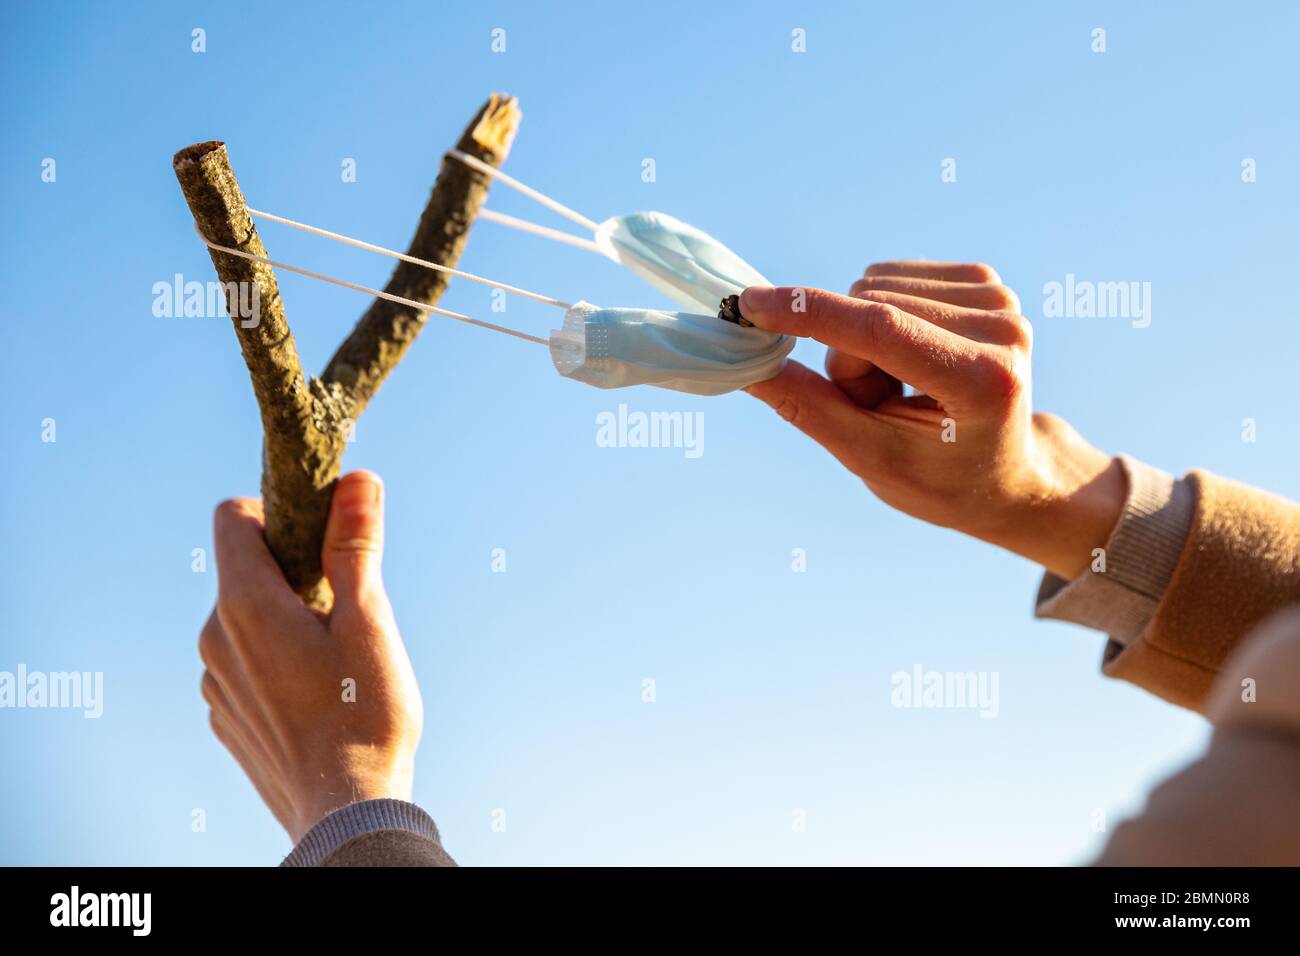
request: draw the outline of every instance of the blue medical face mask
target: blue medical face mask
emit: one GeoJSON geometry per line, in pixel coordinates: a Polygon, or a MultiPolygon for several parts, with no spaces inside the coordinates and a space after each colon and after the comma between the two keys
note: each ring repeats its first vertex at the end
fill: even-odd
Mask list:
{"type": "Polygon", "coordinates": [[[772,284],[751,266],[716,239],[686,223],[661,212],[642,212],[613,218],[601,223],[595,234],[595,242],[604,254],[627,268],[689,312],[710,315],[717,313],[721,298],[739,293],[748,286],[772,284]]]}
{"type": "Polygon", "coordinates": [[[599,224],[476,159],[454,150],[450,155],[514,188],[594,233],[594,243],[513,217],[481,211],[480,215],[511,227],[597,251],[625,267],[688,311],[676,312],[627,308],[603,309],[582,301],[567,309],[562,329],[552,332],[548,342],[554,367],[564,376],[606,389],[647,383],[699,395],[719,395],[777,375],[795,340],[720,318],[724,298],[740,294],[747,286],[771,284],[759,272],[713,237],[676,218],[660,212],[644,212],[610,218],[599,224]]]}
{"type": "Polygon", "coordinates": [[[625,308],[603,309],[581,301],[566,311],[563,327],[551,333],[549,344],[552,361],[559,374],[602,388],[649,384],[698,395],[719,395],[776,376],[794,345],[793,338],[727,322],[714,316],[625,308]]]}

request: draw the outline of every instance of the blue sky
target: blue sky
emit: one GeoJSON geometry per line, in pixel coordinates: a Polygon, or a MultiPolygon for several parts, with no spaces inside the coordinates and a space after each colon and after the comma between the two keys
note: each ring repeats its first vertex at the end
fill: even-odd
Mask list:
{"type": "MultiPolygon", "coordinates": [[[[215,574],[191,571],[191,549],[210,548],[210,511],[219,498],[257,492],[260,434],[255,405],[228,319],[155,319],[154,282],[214,277],[169,166],[173,151],[198,139],[223,139],[250,204],[386,245],[405,247],[444,152],[491,90],[519,95],[525,118],[507,170],[594,218],[657,208],[714,233],[777,283],[845,289],[870,261],[905,257],[989,261],[1019,293],[1036,325],[1035,405],[1065,416],[1096,444],[1180,473],[1197,466],[1298,497],[1295,287],[1300,136],[1293,119],[1298,15],[1285,4],[962,4],[461,4],[457,5],[26,4],[10,12],[0,44],[3,322],[7,340],[0,436],[6,455],[0,525],[0,669],[103,671],[103,718],[56,710],[0,710],[0,864],[271,864],[290,844],[207,728],[195,638],[215,595],[215,574]],[[1066,278],[1152,283],[1150,327],[1115,319],[1044,318],[1042,288],[1066,278]],[[207,53],[191,52],[193,28],[206,30],[207,53]],[[1089,49],[1095,27],[1106,29],[1106,53],[1089,49]],[[492,29],[506,30],[506,52],[490,51],[492,29]],[[806,30],[807,52],[791,52],[793,29],[806,30]],[[356,160],[357,182],[341,182],[343,159],[356,160]],[[1241,441],[1242,419],[1256,420],[1257,441],[1241,441]],[[1245,158],[1256,160],[1257,182],[1241,182],[1245,158]],[[57,442],[40,440],[45,418],[57,422],[57,442]]],[[[1097,850],[1096,810],[1112,822],[1205,743],[1203,721],[1097,673],[1102,636],[1030,618],[1038,572],[1023,560],[890,512],[819,449],[743,393],[708,399],[644,388],[607,393],[559,378],[540,348],[435,318],[362,420],[344,466],[376,469],[389,487],[388,587],[427,702],[416,792],[462,863],[1072,863],[1097,850]],[[892,708],[890,675],[918,664],[928,670],[997,672],[1000,714],[892,708]],[[623,401],[633,410],[704,411],[705,452],[597,447],[595,416],[623,401]],[[492,549],[506,549],[507,573],[491,572],[492,549]],[[642,703],[643,679],[655,679],[657,702],[642,703]],[[793,549],[807,553],[807,572],[791,572],[793,549]]],[[[666,302],[608,261],[484,223],[471,236],[464,267],[571,301],[665,307],[666,302]]],[[[367,302],[361,295],[288,275],[280,286],[306,367],[318,371],[367,302]]],[[[271,256],[375,286],[387,279],[388,260],[265,224],[271,256]]],[[[454,283],[442,305],[544,335],[556,318],[548,307],[512,298],[505,316],[490,314],[489,289],[454,283]]],[[[562,228],[566,223],[498,187],[489,205],[562,228]]],[[[816,366],[823,349],[801,342],[794,355],[816,366]]]]}

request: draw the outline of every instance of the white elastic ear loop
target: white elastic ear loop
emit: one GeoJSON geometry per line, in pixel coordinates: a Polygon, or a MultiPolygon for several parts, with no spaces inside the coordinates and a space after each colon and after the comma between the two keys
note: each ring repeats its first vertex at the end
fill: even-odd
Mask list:
{"type": "Polygon", "coordinates": [[[365,286],[325,275],[214,243],[206,238],[195,222],[195,231],[206,246],[224,253],[255,262],[259,262],[321,281],[337,285],[413,308],[421,312],[429,312],[549,347],[548,341],[542,338],[490,323],[365,286]]]}
{"type": "Polygon", "coordinates": [[[520,182],[514,178],[477,158],[453,149],[446,154],[458,160],[474,169],[498,180],[594,233],[600,228],[597,223],[540,192],[520,182]]]}
{"type": "Polygon", "coordinates": [[[603,256],[604,252],[598,244],[593,241],[485,208],[481,208],[478,214],[478,218],[489,220],[505,226],[591,251],[603,256]]]}
{"type": "Polygon", "coordinates": [[[493,287],[567,310],[572,305],[554,298],[432,262],[290,219],[248,207],[250,214],[307,232],[403,261],[493,287]]]}

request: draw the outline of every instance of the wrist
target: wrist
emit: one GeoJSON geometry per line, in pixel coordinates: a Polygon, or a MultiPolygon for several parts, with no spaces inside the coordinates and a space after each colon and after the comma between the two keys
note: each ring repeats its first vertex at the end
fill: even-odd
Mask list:
{"type": "Polygon", "coordinates": [[[984,539],[1038,563],[1047,570],[1069,581],[1089,568],[1095,551],[1105,546],[1122,513],[1127,492],[1127,479],[1118,461],[1085,441],[1074,429],[1058,418],[1041,414],[1033,416],[1032,436],[1019,492],[1014,496],[999,529],[984,539]]]}
{"type": "Polygon", "coordinates": [[[322,773],[312,781],[305,781],[305,798],[297,805],[289,836],[297,843],[317,823],[332,812],[355,803],[379,799],[391,799],[413,802],[413,754],[411,759],[398,760],[384,767],[340,770],[330,774],[322,773]]]}

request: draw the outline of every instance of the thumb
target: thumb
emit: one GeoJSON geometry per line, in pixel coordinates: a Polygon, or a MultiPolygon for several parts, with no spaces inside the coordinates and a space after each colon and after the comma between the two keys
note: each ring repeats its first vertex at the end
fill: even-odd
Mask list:
{"type": "Polygon", "coordinates": [[[789,360],[778,375],[768,380],[750,385],[745,390],[774,409],[777,414],[823,446],[850,469],[856,471],[872,438],[869,417],[836,385],[796,361],[789,360]]]}
{"type": "Polygon", "coordinates": [[[383,539],[383,485],[378,475],[365,470],[348,473],[338,481],[334,491],[326,529],[322,554],[322,567],[335,596],[335,606],[358,603],[362,596],[372,588],[381,587],[381,562],[383,539]]]}

